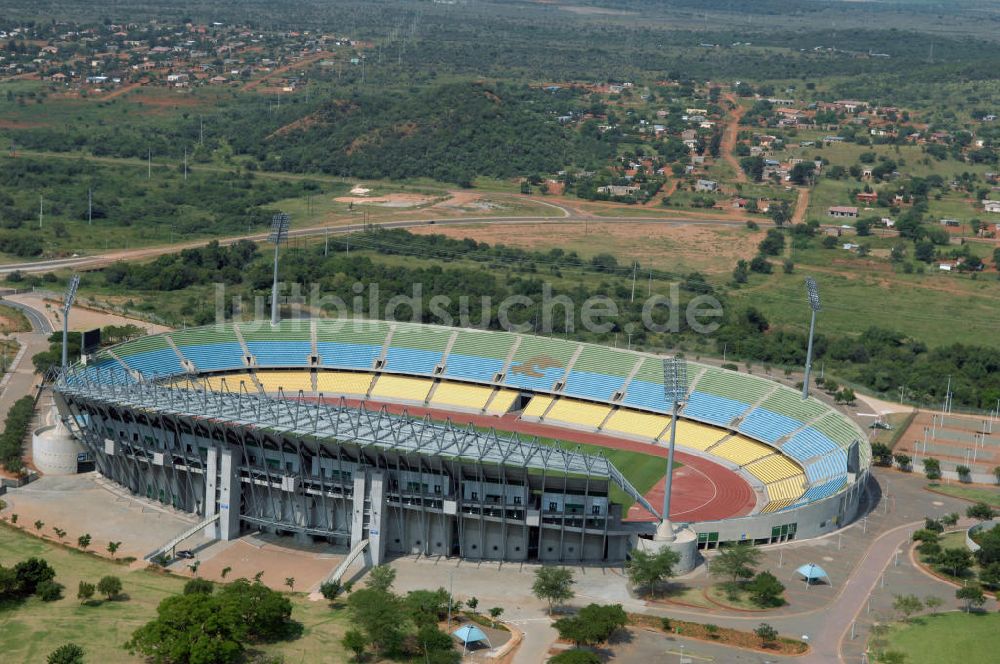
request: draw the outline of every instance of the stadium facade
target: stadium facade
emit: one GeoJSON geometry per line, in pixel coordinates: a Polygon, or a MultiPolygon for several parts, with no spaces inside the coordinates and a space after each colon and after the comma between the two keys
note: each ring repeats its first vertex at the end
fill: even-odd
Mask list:
{"type": "MultiPolygon", "coordinates": [[[[658,514],[618,468],[602,456],[560,449],[514,435],[348,406],[362,400],[498,416],[513,412],[522,419],[662,446],[670,424],[662,387],[662,358],[649,354],[536,336],[401,323],[313,319],[209,326],[145,337],[101,351],[61,375],[55,389],[64,420],[95,460],[99,471],[136,494],[202,516],[212,536],[230,540],[252,529],[278,532],[354,548],[367,545],[376,564],[390,554],[452,555],[470,559],[569,561],[621,561],[641,538],[651,538],[655,524],[626,522],[615,494],[658,514]]],[[[690,389],[678,423],[678,448],[734,470],[757,492],[757,506],[748,516],[689,524],[702,548],[730,541],[778,542],[828,533],[855,518],[868,474],[871,451],[860,428],[828,405],[764,378],[692,363],[690,389]]]]}

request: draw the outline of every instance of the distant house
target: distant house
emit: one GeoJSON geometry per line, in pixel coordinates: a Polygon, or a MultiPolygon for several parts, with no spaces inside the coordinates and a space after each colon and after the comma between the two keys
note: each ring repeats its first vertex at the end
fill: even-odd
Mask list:
{"type": "Polygon", "coordinates": [[[612,196],[628,196],[640,192],[640,187],[632,185],[608,185],[596,188],[598,193],[605,194],[612,196]]]}
{"type": "Polygon", "coordinates": [[[828,210],[828,216],[835,218],[843,218],[856,219],[858,216],[858,208],[851,206],[831,206],[828,210]]]}
{"type": "Polygon", "coordinates": [[[982,201],[984,211],[992,213],[1000,213],[1000,201],[986,199],[982,201]]]}
{"type": "Polygon", "coordinates": [[[950,227],[960,227],[960,221],[956,219],[947,218],[945,219],[941,219],[939,223],[943,226],[950,227]]]}
{"type": "Polygon", "coordinates": [[[856,199],[860,202],[868,204],[873,204],[877,202],[878,198],[878,194],[874,192],[860,192],[856,195],[856,199]]]}
{"type": "Polygon", "coordinates": [[[718,182],[711,180],[698,179],[695,185],[695,190],[699,192],[714,192],[718,190],[718,182]]]}

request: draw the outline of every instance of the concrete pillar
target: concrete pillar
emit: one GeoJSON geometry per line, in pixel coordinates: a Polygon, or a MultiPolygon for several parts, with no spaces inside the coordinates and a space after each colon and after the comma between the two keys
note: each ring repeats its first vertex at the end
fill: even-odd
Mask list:
{"type": "Polygon", "coordinates": [[[351,525],[351,544],[350,544],[352,551],[364,538],[364,508],[366,489],[366,480],[364,472],[355,472],[354,479],[351,525]]]}
{"type": "MultiPolygon", "coordinates": [[[[204,518],[207,519],[218,513],[217,494],[216,494],[218,482],[217,478],[218,468],[218,450],[214,447],[210,447],[207,452],[207,456],[205,474],[205,483],[204,518]]],[[[203,532],[206,539],[219,539],[219,523],[213,523],[206,527],[203,532]]]]}
{"type": "Polygon", "coordinates": [[[369,491],[370,505],[370,516],[368,528],[369,548],[373,567],[382,564],[385,558],[386,541],[388,533],[384,533],[387,509],[385,487],[385,475],[379,471],[373,471],[370,478],[371,482],[369,491]]]}
{"type": "Polygon", "coordinates": [[[240,524],[239,517],[240,513],[241,491],[237,464],[233,457],[233,450],[227,446],[221,449],[220,458],[219,486],[220,490],[219,505],[219,531],[220,539],[227,541],[238,538],[240,534],[240,524]]]}

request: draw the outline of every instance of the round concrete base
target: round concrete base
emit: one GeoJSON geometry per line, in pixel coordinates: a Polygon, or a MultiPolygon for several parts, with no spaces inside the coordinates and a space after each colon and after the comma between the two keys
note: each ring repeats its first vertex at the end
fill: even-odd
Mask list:
{"type": "Polygon", "coordinates": [[[44,475],[64,475],[75,474],[77,470],[78,454],[84,452],[83,448],[73,437],[65,426],[60,421],[58,424],[41,427],[35,430],[32,435],[32,459],[36,468],[44,475]]]}
{"type": "Polygon", "coordinates": [[[682,528],[674,530],[674,537],[672,541],[666,541],[636,537],[633,542],[633,548],[653,553],[666,549],[672,550],[679,554],[680,560],[674,568],[674,575],[681,575],[691,571],[698,565],[700,558],[697,546],[697,534],[689,528],[682,528]]]}

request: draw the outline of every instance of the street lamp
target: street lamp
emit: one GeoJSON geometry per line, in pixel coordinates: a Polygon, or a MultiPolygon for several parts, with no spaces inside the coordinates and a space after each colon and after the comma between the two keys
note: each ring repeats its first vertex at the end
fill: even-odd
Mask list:
{"type": "Polygon", "coordinates": [[[676,356],[664,359],[663,365],[664,377],[664,390],[665,400],[671,404],[672,413],[665,482],[665,489],[661,521],[654,538],[659,541],[672,542],[676,537],[669,518],[670,512],[671,494],[677,421],[679,408],[687,393],[687,374],[685,361],[681,358],[676,356]]]}
{"type": "Polygon", "coordinates": [[[272,219],[271,231],[268,239],[275,244],[273,275],[271,318],[271,324],[275,326],[279,323],[278,284],[278,269],[279,247],[282,241],[287,241],[290,218],[287,213],[282,212],[274,215],[272,219]]]}
{"type": "Polygon", "coordinates": [[[63,317],[63,326],[62,347],[61,366],[64,371],[68,364],[68,321],[70,310],[75,300],[80,280],[79,275],[74,274],[70,279],[65,293],[62,311],[63,317]]]}
{"type": "Polygon", "coordinates": [[[821,304],[819,296],[817,283],[813,277],[807,277],[805,280],[807,291],[808,301],[811,311],[811,318],[806,361],[803,385],[803,399],[809,398],[809,380],[812,361],[812,356],[814,332],[817,312],[821,311],[821,304]]]}

